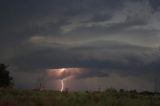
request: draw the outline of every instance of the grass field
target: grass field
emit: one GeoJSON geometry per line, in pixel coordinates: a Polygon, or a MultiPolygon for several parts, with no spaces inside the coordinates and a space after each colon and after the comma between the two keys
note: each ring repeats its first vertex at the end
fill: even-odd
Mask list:
{"type": "Polygon", "coordinates": [[[125,91],[121,92],[111,89],[109,89],[103,92],[90,92],[86,91],[82,92],[61,92],[63,93],[56,91],[43,91],[29,90],[9,89],[0,89],[0,106],[160,106],[160,96],[151,94],[140,93],[134,92],[129,92],[125,91]]]}

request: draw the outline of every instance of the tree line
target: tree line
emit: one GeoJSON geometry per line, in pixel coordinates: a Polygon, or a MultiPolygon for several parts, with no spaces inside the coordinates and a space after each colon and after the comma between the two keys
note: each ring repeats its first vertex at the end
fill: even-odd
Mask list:
{"type": "Polygon", "coordinates": [[[8,66],[4,64],[0,64],[0,88],[4,88],[11,87],[13,86],[12,80],[14,79],[10,76],[10,72],[7,70],[8,66]]]}

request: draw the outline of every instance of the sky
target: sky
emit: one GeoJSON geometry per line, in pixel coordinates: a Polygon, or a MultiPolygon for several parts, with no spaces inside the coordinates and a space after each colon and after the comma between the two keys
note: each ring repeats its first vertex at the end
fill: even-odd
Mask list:
{"type": "Polygon", "coordinates": [[[14,78],[15,87],[20,88],[37,88],[40,82],[44,83],[45,88],[57,90],[60,89],[60,80],[65,78],[65,88],[72,90],[95,90],[100,89],[104,90],[107,88],[112,87],[120,90],[120,88],[129,90],[133,89],[140,90],[154,90],[155,81],[160,76],[160,1],[156,0],[13,0],[1,0],[0,3],[0,63],[4,63],[10,65],[9,70],[14,78]],[[59,77],[55,73],[63,68],[67,71],[59,77]],[[48,72],[50,69],[52,72],[48,72]]]}

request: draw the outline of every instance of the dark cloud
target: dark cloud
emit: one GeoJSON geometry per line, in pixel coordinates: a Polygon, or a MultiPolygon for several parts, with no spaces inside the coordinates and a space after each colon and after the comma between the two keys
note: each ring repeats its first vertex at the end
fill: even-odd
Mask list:
{"type": "MultiPolygon", "coordinates": [[[[88,70],[76,76],[77,79],[96,77],[107,77],[112,73],[116,73],[120,75],[134,76],[141,75],[145,75],[149,74],[155,76],[159,75],[160,65],[159,45],[160,40],[159,17],[160,17],[159,6],[160,6],[159,1],[155,0],[103,0],[99,1],[95,0],[82,0],[78,1],[72,0],[29,0],[25,1],[19,0],[2,0],[0,3],[0,14],[1,12],[0,23],[0,62],[10,64],[18,70],[14,72],[22,72],[27,73],[40,72],[49,68],[60,68],[64,67],[68,68],[72,67],[79,68],[84,68],[88,70]]],[[[21,74],[14,75],[17,77],[21,74]]]]}
{"type": "MultiPolygon", "coordinates": [[[[0,19],[1,23],[1,27],[0,25],[2,35],[0,36],[11,36],[18,37],[31,36],[35,34],[47,34],[44,32],[48,32],[50,34],[54,34],[58,30],[59,26],[64,24],[69,20],[75,17],[88,14],[88,13],[96,15],[98,11],[103,10],[107,7],[108,9],[108,5],[110,7],[113,2],[109,0],[108,2],[104,1],[99,2],[87,0],[77,1],[76,2],[72,0],[68,1],[62,0],[63,1],[53,0],[55,1],[49,0],[45,1],[39,0],[19,1],[21,0],[12,1],[8,0],[10,1],[2,1],[1,4],[1,15],[2,17],[0,19]],[[103,4],[104,6],[97,6],[97,2],[99,5],[103,4]],[[97,7],[96,11],[95,12],[95,7],[97,7]]],[[[117,7],[115,4],[118,4],[122,2],[117,2],[112,6],[117,7]]]]}
{"type": "Polygon", "coordinates": [[[150,3],[152,7],[155,11],[158,11],[160,7],[160,1],[154,0],[149,0],[150,3]]]}
{"type": "MultiPolygon", "coordinates": [[[[113,70],[122,70],[119,72],[124,73],[128,73],[129,75],[138,74],[155,73],[155,71],[157,75],[159,69],[160,69],[159,65],[159,61],[158,61],[160,57],[157,53],[159,53],[159,50],[155,48],[144,47],[132,45],[114,41],[99,41],[101,42],[87,43],[86,45],[84,44],[78,47],[66,47],[66,45],[61,45],[61,47],[55,48],[41,48],[37,49],[33,48],[29,48],[25,54],[17,56],[10,61],[17,66],[21,67],[21,71],[30,70],[37,70],[50,68],[73,67],[83,68],[96,69],[95,76],[96,76],[98,72],[101,74],[100,71],[101,70],[106,73],[106,72],[110,73],[110,71],[113,72],[113,70]]],[[[92,71],[93,73],[89,75],[91,75],[95,72],[92,71]]]]}

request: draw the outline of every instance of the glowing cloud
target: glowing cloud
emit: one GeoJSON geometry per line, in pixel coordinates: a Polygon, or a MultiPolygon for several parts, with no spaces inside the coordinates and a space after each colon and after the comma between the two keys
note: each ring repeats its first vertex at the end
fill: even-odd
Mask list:
{"type": "Polygon", "coordinates": [[[64,80],[66,80],[74,78],[77,73],[78,75],[81,71],[81,69],[79,68],[62,68],[58,69],[49,69],[47,70],[47,74],[51,77],[58,79],[62,80],[61,81],[61,87],[60,91],[63,92],[64,88],[64,80]]]}
{"type": "Polygon", "coordinates": [[[56,79],[63,79],[74,78],[74,77],[82,72],[82,69],[78,68],[61,68],[59,69],[47,69],[47,72],[48,76],[56,79]]]}

